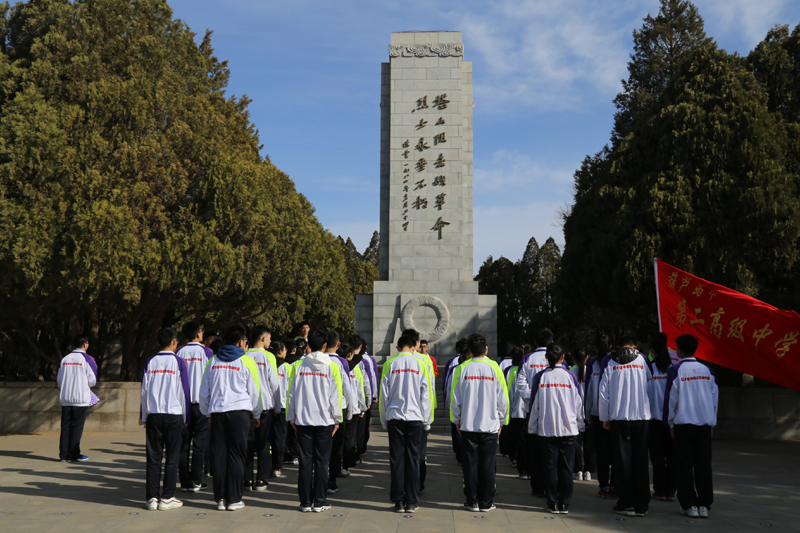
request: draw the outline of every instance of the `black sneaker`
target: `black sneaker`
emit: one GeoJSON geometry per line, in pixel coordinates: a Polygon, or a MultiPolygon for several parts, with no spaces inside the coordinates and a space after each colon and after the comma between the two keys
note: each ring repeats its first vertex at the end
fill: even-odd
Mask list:
{"type": "Polygon", "coordinates": [[[643,511],[637,510],[634,513],[636,517],[644,517],[647,515],[648,511],[646,510],[641,510],[643,511]]]}
{"type": "Polygon", "coordinates": [[[492,511],[496,509],[496,506],[493,504],[489,504],[488,506],[484,505],[479,506],[479,511],[482,512],[487,512],[492,511]]]}
{"type": "Polygon", "coordinates": [[[624,507],[617,504],[611,509],[617,514],[628,516],[635,516],[635,511],[633,507],[624,507]]]}
{"type": "Polygon", "coordinates": [[[245,480],[243,484],[243,490],[250,491],[254,490],[253,489],[253,482],[250,480],[245,480]]]}
{"type": "Polygon", "coordinates": [[[404,513],[405,511],[405,506],[403,502],[401,501],[397,501],[399,502],[395,502],[395,504],[394,509],[396,513],[404,513]]]}
{"type": "Polygon", "coordinates": [[[255,484],[254,489],[256,491],[263,491],[267,489],[268,485],[268,483],[262,480],[257,480],[255,484]]]}
{"type": "Polygon", "coordinates": [[[468,511],[473,512],[479,512],[479,507],[477,503],[478,502],[468,502],[464,504],[464,508],[468,511]]]}
{"type": "Polygon", "coordinates": [[[563,514],[568,514],[569,510],[569,506],[565,504],[559,504],[557,507],[560,513],[563,514]]]}
{"type": "Polygon", "coordinates": [[[546,509],[549,513],[554,514],[559,514],[561,513],[559,509],[558,509],[556,505],[551,505],[549,503],[546,507],[546,509]]]}
{"type": "Polygon", "coordinates": [[[406,504],[405,507],[405,512],[410,513],[415,513],[418,508],[419,507],[415,504],[406,504]]]}

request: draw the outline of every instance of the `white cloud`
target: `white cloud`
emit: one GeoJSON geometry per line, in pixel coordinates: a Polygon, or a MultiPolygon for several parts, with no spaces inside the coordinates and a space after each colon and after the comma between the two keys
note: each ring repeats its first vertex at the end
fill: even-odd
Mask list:
{"type": "Polygon", "coordinates": [[[798,22],[798,5],[795,1],[781,0],[696,0],[697,7],[704,19],[707,34],[719,42],[723,48],[728,48],[724,43],[734,39],[744,47],[732,48],[731,52],[735,50],[746,56],[759,42],[765,38],[768,31],[777,24],[789,24],[793,28],[798,22]],[[789,11],[795,12],[790,15],[789,11]]]}
{"type": "Polygon", "coordinates": [[[475,71],[488,71],[488,75],[478,76],[474,79],[476,99],[482,105],[493,107],[493,103],[505,106],[511,101],[543,110],[577,109],[597,98],[606,101],[619,91],[620,79],[626,75],[626,64],[631,47],[631,30],[641,25],[641,19],[648,11],[639,4],[651,5],[651,2],[618,2],[614,5],[586,0],[509,0],[493,3],[484,13],[475,10],[448,15],[463,32],[467,54],[477,55],[482,68],[475,71]]]}
{"type": "Polygon", "coordinates": [[[540,191],[543,187],[548,190],[554,190],[560,195],[570,190],[568,185],[572,183],[573,169],[554,169],[532,159],[528,156],[513,150],[498,150],[493,153],[488,161],[482,161],[475,169],[474,183],[476,190],[482,193],[486,192],[505,191],[518,195],[521,189],[535,188],[540,191]]]}

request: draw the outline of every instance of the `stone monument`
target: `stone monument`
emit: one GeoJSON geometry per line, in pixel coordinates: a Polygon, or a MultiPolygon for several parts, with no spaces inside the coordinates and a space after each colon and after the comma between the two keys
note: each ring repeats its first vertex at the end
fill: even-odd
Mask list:
{"type": "Polygon", "coordinates": [[[380,249],[379,281],[374,282],[374,294],[357,296],[356,329],[368,342],[374,355],[387,356],[394,352],[394,346],[402,329],[415,328],[430,343],[430,354],[442,359],[454,355],[454,345],[459,338],[478,331],[485,335],[492,355],[496,355],[496,295],[478,295],[478,283],[473,280],[473,117],[472,64],[463,60],[464,52],[461,32],[392,32],[388,62],[381,65],[380,249]]]}

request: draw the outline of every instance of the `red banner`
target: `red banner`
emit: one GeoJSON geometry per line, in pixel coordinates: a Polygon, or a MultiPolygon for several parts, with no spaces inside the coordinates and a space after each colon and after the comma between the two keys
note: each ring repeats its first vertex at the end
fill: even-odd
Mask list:
{"type": "Polygon", "coordinates": [[[657,259],[655,263],[660,330],[668,336],[670,348],[675,348],[675,339],[682,334],[692,334],[700,340],[697,356],[704,360],[800,391],[800,315],[793,311],[785,311],[733,290],[687,273],[657,259]]]}

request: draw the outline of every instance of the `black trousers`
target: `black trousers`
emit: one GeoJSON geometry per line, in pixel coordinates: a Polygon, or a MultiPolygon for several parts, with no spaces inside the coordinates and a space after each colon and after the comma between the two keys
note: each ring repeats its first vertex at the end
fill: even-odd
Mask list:
{"type": "Polygon", "coordinates": [[[451,423],[451,433],[452,449],[456,456],[457,461],[460,465],[463,464],[463,460],[461,448],[461,438],[456,428],[455,424],[451,423]]]}
{"type": "Polygon", "coordinates": [[[523,418],[511,418],[508,425],[502,430],[501,435],[508,434],[509,438],[509,455],[514,454],[514,457],[517,462],[517,470],[520,475],[528,475],[528,463],[527,440],[528,436],[527,427],[527,420],[523,418]]]}
{"type": "Polygon", "coordinates": [[[246,458],[244,466],[244,481],[249,481],[258,480],[267,481],[271,475],[272,461],[270,449],[270,436],[272,425],[272,419],[273,412],[271,411],[262,411],[260,418],[260,426],[257,428],[253,427],[249,430],[247,448],[246,458]],[[256,467],[255,478],[253,477],[254,473],[254,466],[256,467]],[[255,459],[256,455],[258,459],[256,463],[255,459]]]}
{"type": "Polygon", "coordinates": [[[683,424],[674,426],[674,444],[675,460],[678,474],[677,479],[677,498],[682,508],[686,509],[693,506],[701,506],[710,508],[713,502],[712,461],[712,428],[708,426],[699,426],[683,424]]]}
{"type": "Polygon", "coordinates": [[[619,498],[618,505],[622,507],[634,507],[637,512],[644,512],[648,510],[650,499],[649,469],[648,465],[649,421],[645,420],[637,421],[611,421],[611,435],[614,460],[613,464],[615,480],[615,491],[619,498]]]}
{"type": "Polygon", "coordinates": [[[420,451],[420,491],[423,491],[425,488],[425,483],[427,476],[427,443],[428,439],[429,431],[423,431],[421,446],[420,451]]]}
{"type": "Polygon", "coordinates": [[[423,434],[424,434],[423,423],[419,421],[389,420],[387,425],[388,429],[391,480],[390,485],[390,498],[392,502],[403,502],[407,504],[415,504],[419,503],[420,483],[420,462],[423,434]]]}
{"type": "Polygon", "coordinates": [[[358,458],[357,447],[358,423],[363,419],[356,414],[351,420],[346,422],[344,427],[343,460],[343,466],[345,469],[349,469],[355,466],[358,458]]]}
{"type": "Polygon", "coordinates": [[[343,421],[336,433],[332,438],[332,445],[329,463],[329,485],[333,486],[340,475],[343,465],[343,457],[346,428],[347,421],[343,421]]]}
{"type": "Polygon", "coordinates": [[[364,421],[363,434],[359,436],[358,451],[359,455],[363,455],[367,452],[370,435],[370,424],[372,416],[372,410],[371,406],[365,413],[363,420],[364,421]]]}
{"type": "Polygon", "coordinates": [[[252,424],[252,412],[242,410],[211,414],[212,465],[214,500],[218,501],[224,499],[226,504],[242,501],[244,466],[249,431],[252,424]]]}
{"type": "Polygon", "coordinates": [[[576,437],[540,437],[539,444],[542,456],[543,471],[548,505],[553,506],[557,504],[570,505],[573,489],[573,472],[575,452],[576,437]]]}
{"type": "Polygon", "coordinates": [[[151,414],[147,416],[146,429],[146,501],[159,496],[159,487],[161,479],[161,468],[162,456],[165,460],[163,487],[160,498],[165,500],[173,497],[176,489],[183,423],[183,415],[157,414],[151,414]]]}
{"type": "Polygon", "coordinates": [[[487,508],[492,505],[495,492],[496,455],[498,437],[497,433],[486,433],[461,431],[461,440],[463,461],[464,493],[468,503],[478,503],[480,508],[487,508]]]}
{"type": "Polygon", "coordinates": [[[199,404],[191,404],[192,413],[189,426],[182,428],[182,439],[180,448],[179,471],[180,483],[183,488],[190,488],[194,485],[202,484],[207,443],[210,431],[207,418],[200,412],[199,404]]]}
{"type": "Polygon", "coordinates": [[[85,406],[81,407],[77,406],[62,406],[61,425],[59,456],[60,460],[75,460],[81,456],[80,443],[89,407],[85,406]]]}
{"type": "Polygon", "coordinates": [[[596,452],[597,462],[597,479],[601,489],[615,484],[612,476],[612,468],[613,456],[611,442],[611,433],[603,428],[603,424],[597,416],[592,416],[592,423],[591,423],[593,439],[596,452]]]}
{"type": "Polygon", "coordinates": [[[677,488],[677,470],[675,465],[673,441],[668,429],[661,420],[649,420],[649,447],[650,457],[653,469],[653,489],[656,494],[668,497],[674,496],[677,488]]]}
{"type": "Polygon", "coordinates": [[[270,441],[272,448],[271,452],[272,462],[272,467],[273,471],[277,470],[281,470],[286,447],[288,425],[285,416],[285,412],[283,409],[279,415],[273,415],[272,429],[270,433],[270,441]]]}
{"type": "MultiPolygon", "coordinates": [[[[329,477],[329,466],[332,444],[332,433],[334,426],[297,426],[297,438],[299,458],[298,487],[298,496],[303,507],[322,506],[327,502],[327,488],[329,477]]],[[[342,426],[335,432],[339,435],[342,426]]]]}
{"type": "Polygon", "coordinates": [[[363,417],[359,417],[357,425],[356,446],[356,452],[359,457],[364,454],[363,450],[365,445],[367,426],[367,412],[365,412],[363,417]]]}
{"type": "Polygon", "coordinates": [[[588,419],[584,433],[581,434],[582,445],[583,467],[583,472],[597,472],[597,463],[596,448],[594,442],[593,426],[591,424],[591,419],[588,419]]]}
{"type": "Polygon", "coordinates": [[[299,454],[297,438],[297,433],[293,426],[287,421],[287,430],[286,445],[284,453],[284,461],[291,461],[294,459],[299,457],[299,454]]]}
{"type": "Polygon", "coordinates": [[[500,454],[504,456],[508,456],[510,459],[515,460],[514,451],[510,443],[510,435],[507,431],[502,431],[499,436],[498,441],[499,450],[500,454]]]}
{"type": "Polygon", "coordinates": [[[574,448],[573,473],[582,472],[584,471],[583,448],[583,439],[584,433],[579,433],[575,438],[574,448]]]}
{"type": "Polygon", "coordinates": [[[531,477],[530,484],[532,491],[538,495],[545,492],[541,451],[539,447],[539,436],[528,433],[526,438],[526,442],[528,462],[528,473],[531,477]]]}

